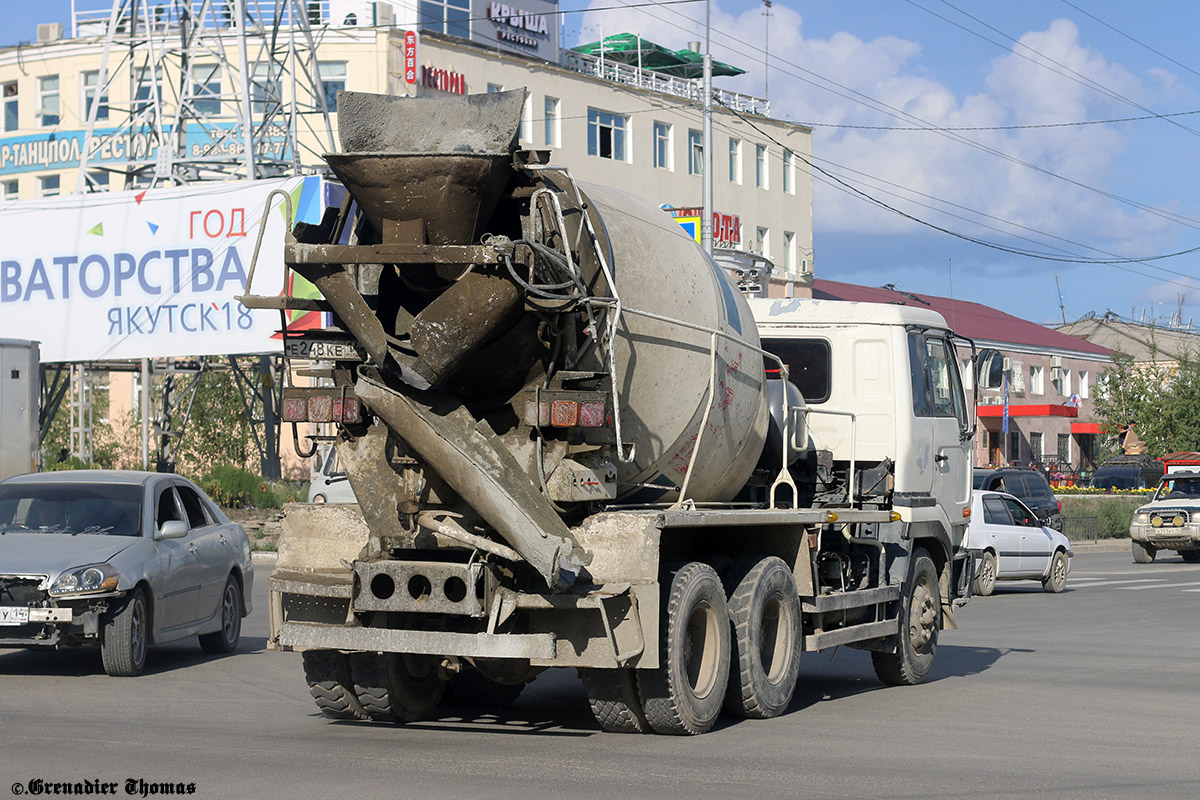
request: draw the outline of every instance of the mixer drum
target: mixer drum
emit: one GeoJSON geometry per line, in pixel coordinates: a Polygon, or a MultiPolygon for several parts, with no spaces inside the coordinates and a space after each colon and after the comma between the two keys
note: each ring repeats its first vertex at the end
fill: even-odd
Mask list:
{"type": "MultiPolygon", "coordinates": [[[[710,409],[686,495],[697,502],[732,500],[749,478],[762,452],[767,430],[768,410],[762,355],[738,341],[717,336],[715,393],[710,397],[709,387],[713,364],[710,334],[628,312],[621,316],[616,351],[618,392],[622,406],[622,439],[637,446],[632,464],[618,464],[618,501],[626,502],[674,501],[686,476],[705,411],[710,409]]],[[[728,283],[723,273],[670,216],[652,204],[620,190],[584,184],[584,190],[602,236],[622,304],[628,309],[645,311],[718,331],[758,347],[757,328],[745,299],[728,283]]]]}

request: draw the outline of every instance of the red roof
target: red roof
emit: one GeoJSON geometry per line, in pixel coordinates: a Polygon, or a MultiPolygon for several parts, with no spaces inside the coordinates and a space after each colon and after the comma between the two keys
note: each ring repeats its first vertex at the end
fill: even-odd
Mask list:
{"type": "Polygon", "coordinates": [[[1017,344],[1049,349],[1067,350],[1107,358],[1114,351],[1058,331],[1011,315],[979,303],[913,293],[894,289],[867,287],[815,278],[813,285],[813,299],[822,299],[899,304],[928,309],[941,313],[955,332],[972,339],[1003,344],[1017,344]]]}

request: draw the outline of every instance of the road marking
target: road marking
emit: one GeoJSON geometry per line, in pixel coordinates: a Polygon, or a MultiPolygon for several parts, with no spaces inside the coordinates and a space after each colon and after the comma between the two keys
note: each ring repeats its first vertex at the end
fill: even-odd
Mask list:
{"type": "Polygon", "coordinates": [[[1141,583],[1159,583],[1166,579],[1159,578],[1154,579],[1135,579],[1112,581],[1105,579],[1076,579],[1071,582],[1077,587],[1083,582],[1083,588],[1097,586],[1112,586],[1118,584],[1141,583]]]}
{"type": "Polygon", "coordinates": [[[1155,588],[1174,588],[1188,586],[1200,586],[1200,581],[1194,581],[1196,582],[1156,584],[1149,586],[1123,586],[1118,588],[1125,590],[1135,590],[1155,588]]]}

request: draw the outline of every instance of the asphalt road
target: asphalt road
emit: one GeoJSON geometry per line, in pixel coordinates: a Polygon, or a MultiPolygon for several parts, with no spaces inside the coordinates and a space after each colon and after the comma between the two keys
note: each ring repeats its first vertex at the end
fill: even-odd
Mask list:
{"type": "Polygon", "coordinates": [[[299,655],[265,652],[267,564],[256,569],[254,614],[245,622],[241,652],[215,660],[202,655],[195,640],[151,649],[148,674],[132,679],[107,678],[96,651],[49,653],[0,650],[0,799],[17,782],[116,782],[118,796],[126,796],[126,780],[194,785],[194,797],[235,798],[565,798],[905,798],[1200,798],[1200,687],[1200,567],[1165,554],[1154,565],[1136,566],[1125,552],[1077,555],[1065,594],[1046,595],[1036,583],[1001,584],[993,597],[974,599],[959,615],[961,630],[944,632],[929,682],[917,687],[883,688],[874,677],[867,654],[847,649],[805,656],[800,688],[788,714],[768,722],[724,722],[701,738],[600,734],[591,719],[582,689],[571,670],[545,672],[504,714],[478,716],[451,708],[437,721],[404,727],[329,721],[317,713],[304,686],[299,655]]]}

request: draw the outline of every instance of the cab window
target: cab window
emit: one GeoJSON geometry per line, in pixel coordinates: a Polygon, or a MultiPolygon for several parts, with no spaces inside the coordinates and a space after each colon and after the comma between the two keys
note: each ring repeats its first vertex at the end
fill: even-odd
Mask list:
{"type": "MultiPolygon", "coordinates": [[[[789,379],[800,391],[807,404],[825,403],[831,397],[831,347],[829,342],[823,339],[809,338],[763,338],[762,348],[779,357],[788,367],[789,379]]],[[[780,378],[778,364],[768,357],[764,362],[768,378],[780,378]]]]}
{"type": "Polygon", "coordinates": [[[178,485],[177,489],[187,515],[189,527],[194,528],[204,527],[209,523],[200,498],[190,487],[178,485]]]}
{"type": "Polygon", "coordinates": [[[157,501],[156,520],[156,526],[160,530],[165,522],[182,519],[177,506],[173,489],[169,487],[164,489],[159,493],[157,501]]]}
{"type": "Polygon", "coordinates": [[[1013,524],[1020,526],[1035,527],[1040,527],[1037,517],[1019,502],[1010,498],[1001,498],[1013,519],[1013,524]]]}
{"type": "Polygon", "coordinates": [[[983,498],[984,516],[984,521],[989,524],[1009,525],[1013,524],[1006,507],[1001,498],[991,496],[983,498]]]}

